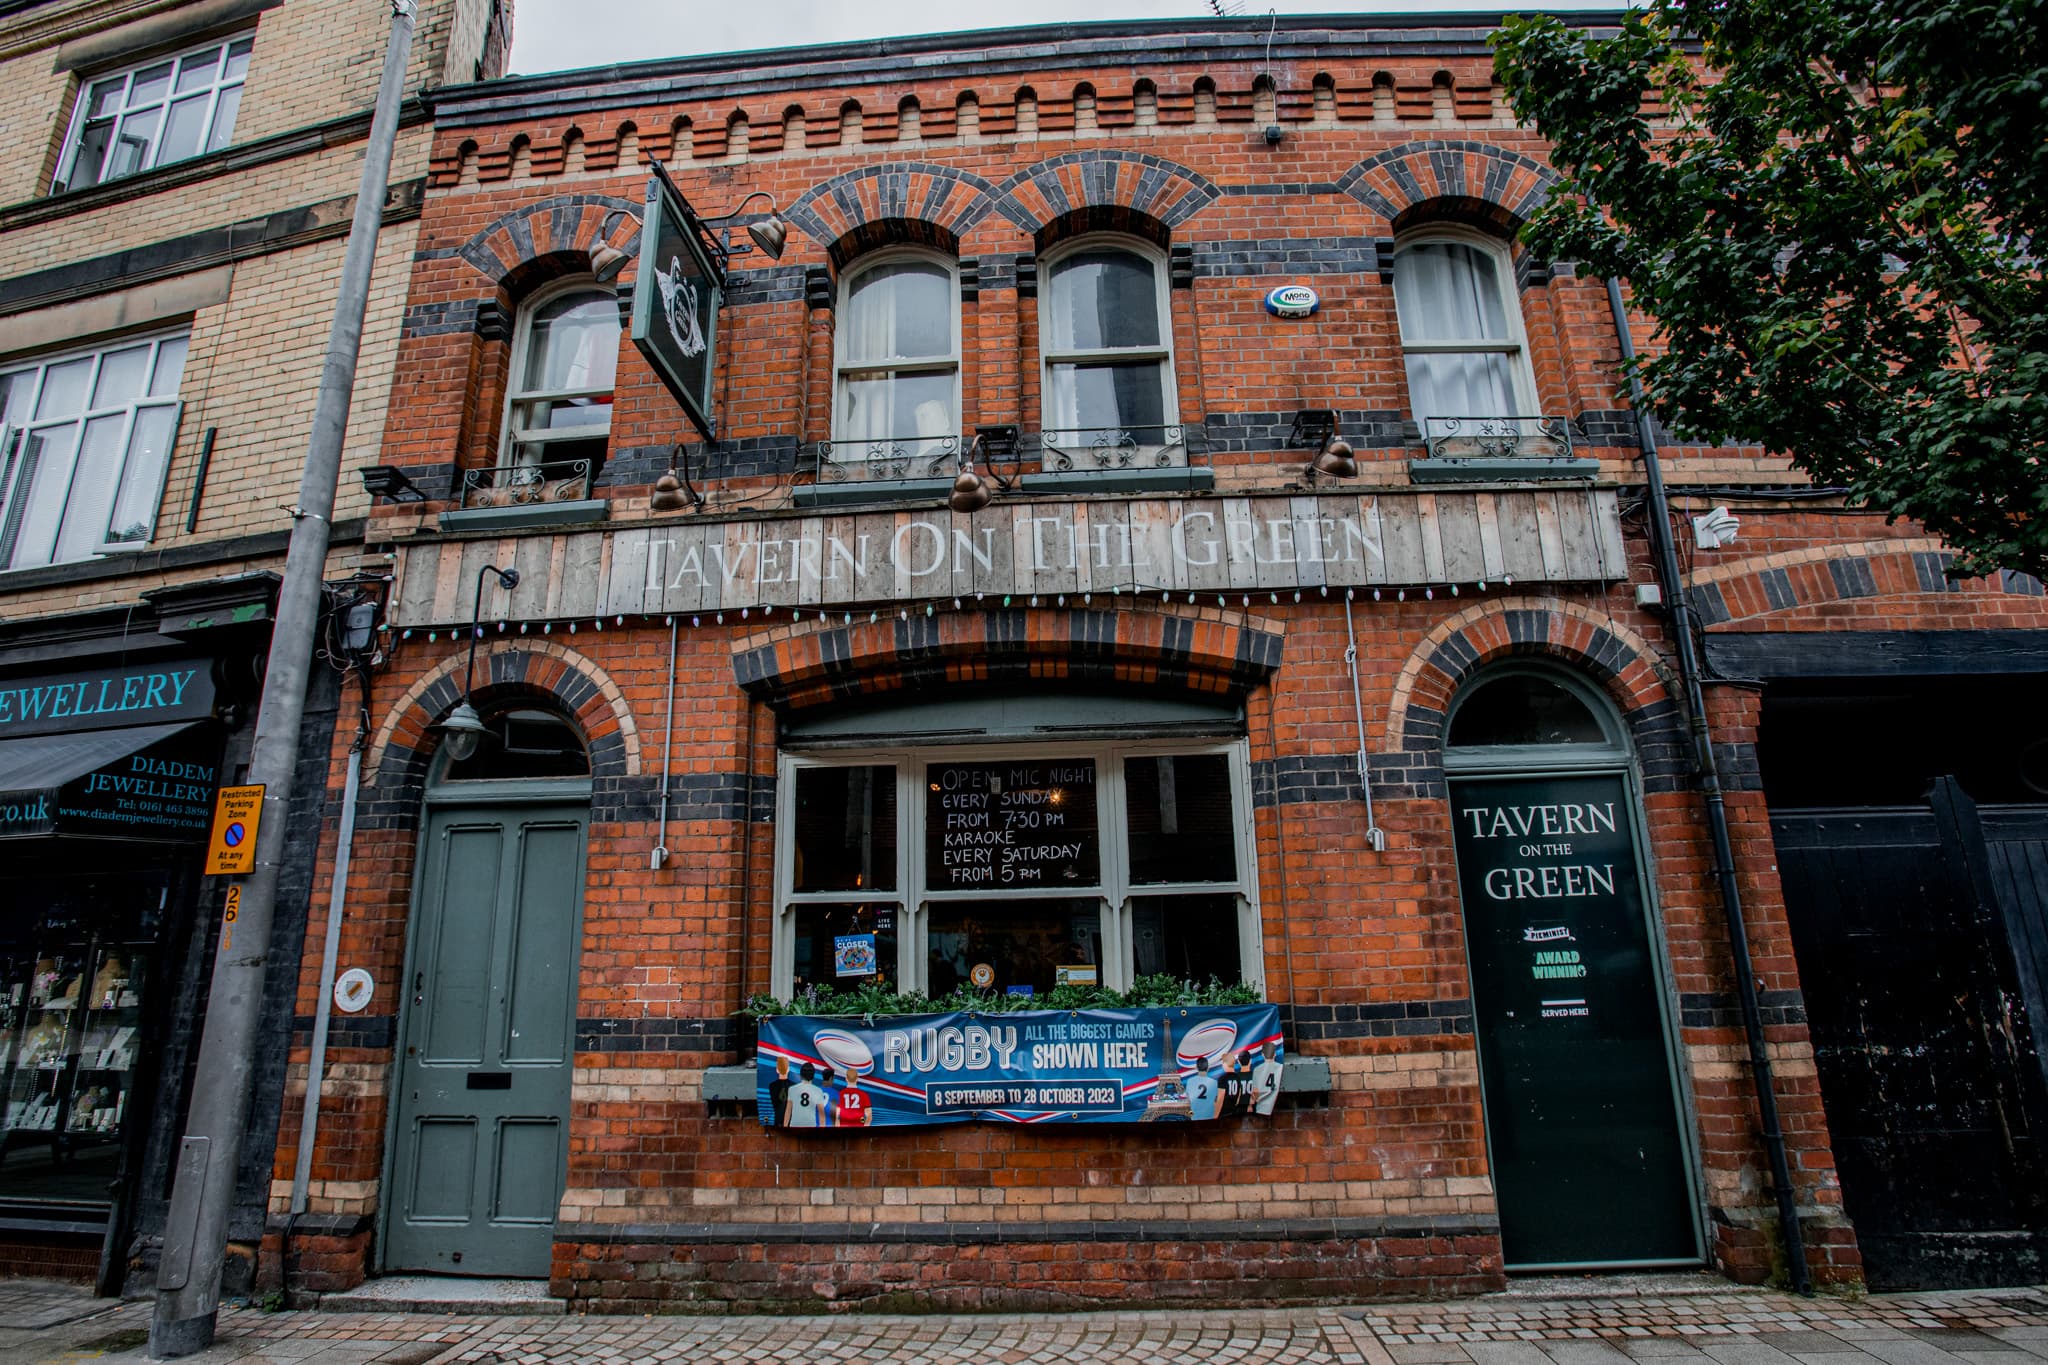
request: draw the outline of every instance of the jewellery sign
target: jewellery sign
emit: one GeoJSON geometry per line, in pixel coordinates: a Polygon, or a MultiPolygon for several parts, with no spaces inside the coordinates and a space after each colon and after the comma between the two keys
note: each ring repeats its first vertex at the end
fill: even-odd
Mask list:
{"type": "Polygon", "coordinates": [[[704,227],[668,175],[659,171],[649,179],[640,238],[640,257],[631,314],[631,339],[707,440],[716,434],[711,394],[716,355],[716,326],[722,297],[720,272],[703,243],[704,227]]]}
{"type": "Polygon", "coordinates": [[[1284,1048],[1275,1005],[1248,1006],[958,1013],[852,1018],[781,1016],[762,1021],[756,1057],[759,1118],[767,1126],[807,1129],[926,1125],[977,1120],[1032,1124],[1050,1122],[1123,1123],[1222,1119],[1247,1114],[1271,1116],[1280,1090],[1284,1048]]]}
{"type": "Polygon", "coordinates": [[[215,695],[209,660],[187,660],[135,666],[0,680],[0,739],[204,719],[212,714],[215,695]]]}

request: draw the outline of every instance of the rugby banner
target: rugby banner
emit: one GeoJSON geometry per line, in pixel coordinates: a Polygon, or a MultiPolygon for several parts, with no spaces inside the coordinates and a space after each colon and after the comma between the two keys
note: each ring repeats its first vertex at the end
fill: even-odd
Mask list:
{"type": "Polygon", "coordinates": [[[811,1129],[922,1125],[979,1120],[1016,1123],[1201,1121],[1272,1113],[1279,1093],[1284,1049],[1276,1006],[1266,1005],[853,1017],[781,1016],[761,1020],[756,1062],[759,1116],[765,1126],[811,1129]]]}

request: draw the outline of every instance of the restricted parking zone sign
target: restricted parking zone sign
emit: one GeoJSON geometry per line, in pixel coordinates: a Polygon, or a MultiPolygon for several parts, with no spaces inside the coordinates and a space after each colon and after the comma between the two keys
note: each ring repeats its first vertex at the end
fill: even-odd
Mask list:
{"type": "Polygon", "coordinates": [[[235,875],[253,872],[257,831],[259,827],[265,786],[257,784],[222,787],[218,792],[209,841],[205,871],[207,875],[235,875]]]}

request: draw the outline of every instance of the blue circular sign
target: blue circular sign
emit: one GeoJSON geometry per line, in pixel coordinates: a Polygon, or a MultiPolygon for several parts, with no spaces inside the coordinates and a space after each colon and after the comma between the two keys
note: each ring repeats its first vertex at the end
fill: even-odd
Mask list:
{"type": "Polygon", "coordinates": [[[1266,294],[1265,305],[1268,312],[1276,316],[1286,318],[1300,318],[1309,316],[1317,310],[1320,300],[1317,291],[1306,285],[1279,285],[1266,294]]]}
{"type": "Polygon", "coordinates": [[[240,822],[229,823],[223,833],[223,841],[229,847],[234,847],[239,845],[245,837],[245,828],[240,822]]]}

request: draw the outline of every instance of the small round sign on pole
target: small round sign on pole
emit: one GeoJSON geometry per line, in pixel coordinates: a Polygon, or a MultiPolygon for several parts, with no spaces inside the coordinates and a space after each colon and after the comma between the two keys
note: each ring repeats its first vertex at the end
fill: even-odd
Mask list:
{"type": "Polygon", "coordinates": [[[335,1004],[343,1013],[353,1014],[361,1012],[370,1003],[374,993],[374,980],[367,970],[360,968],[351,968],[341,973],[336,979],[333,990],[335,1004]]]}

